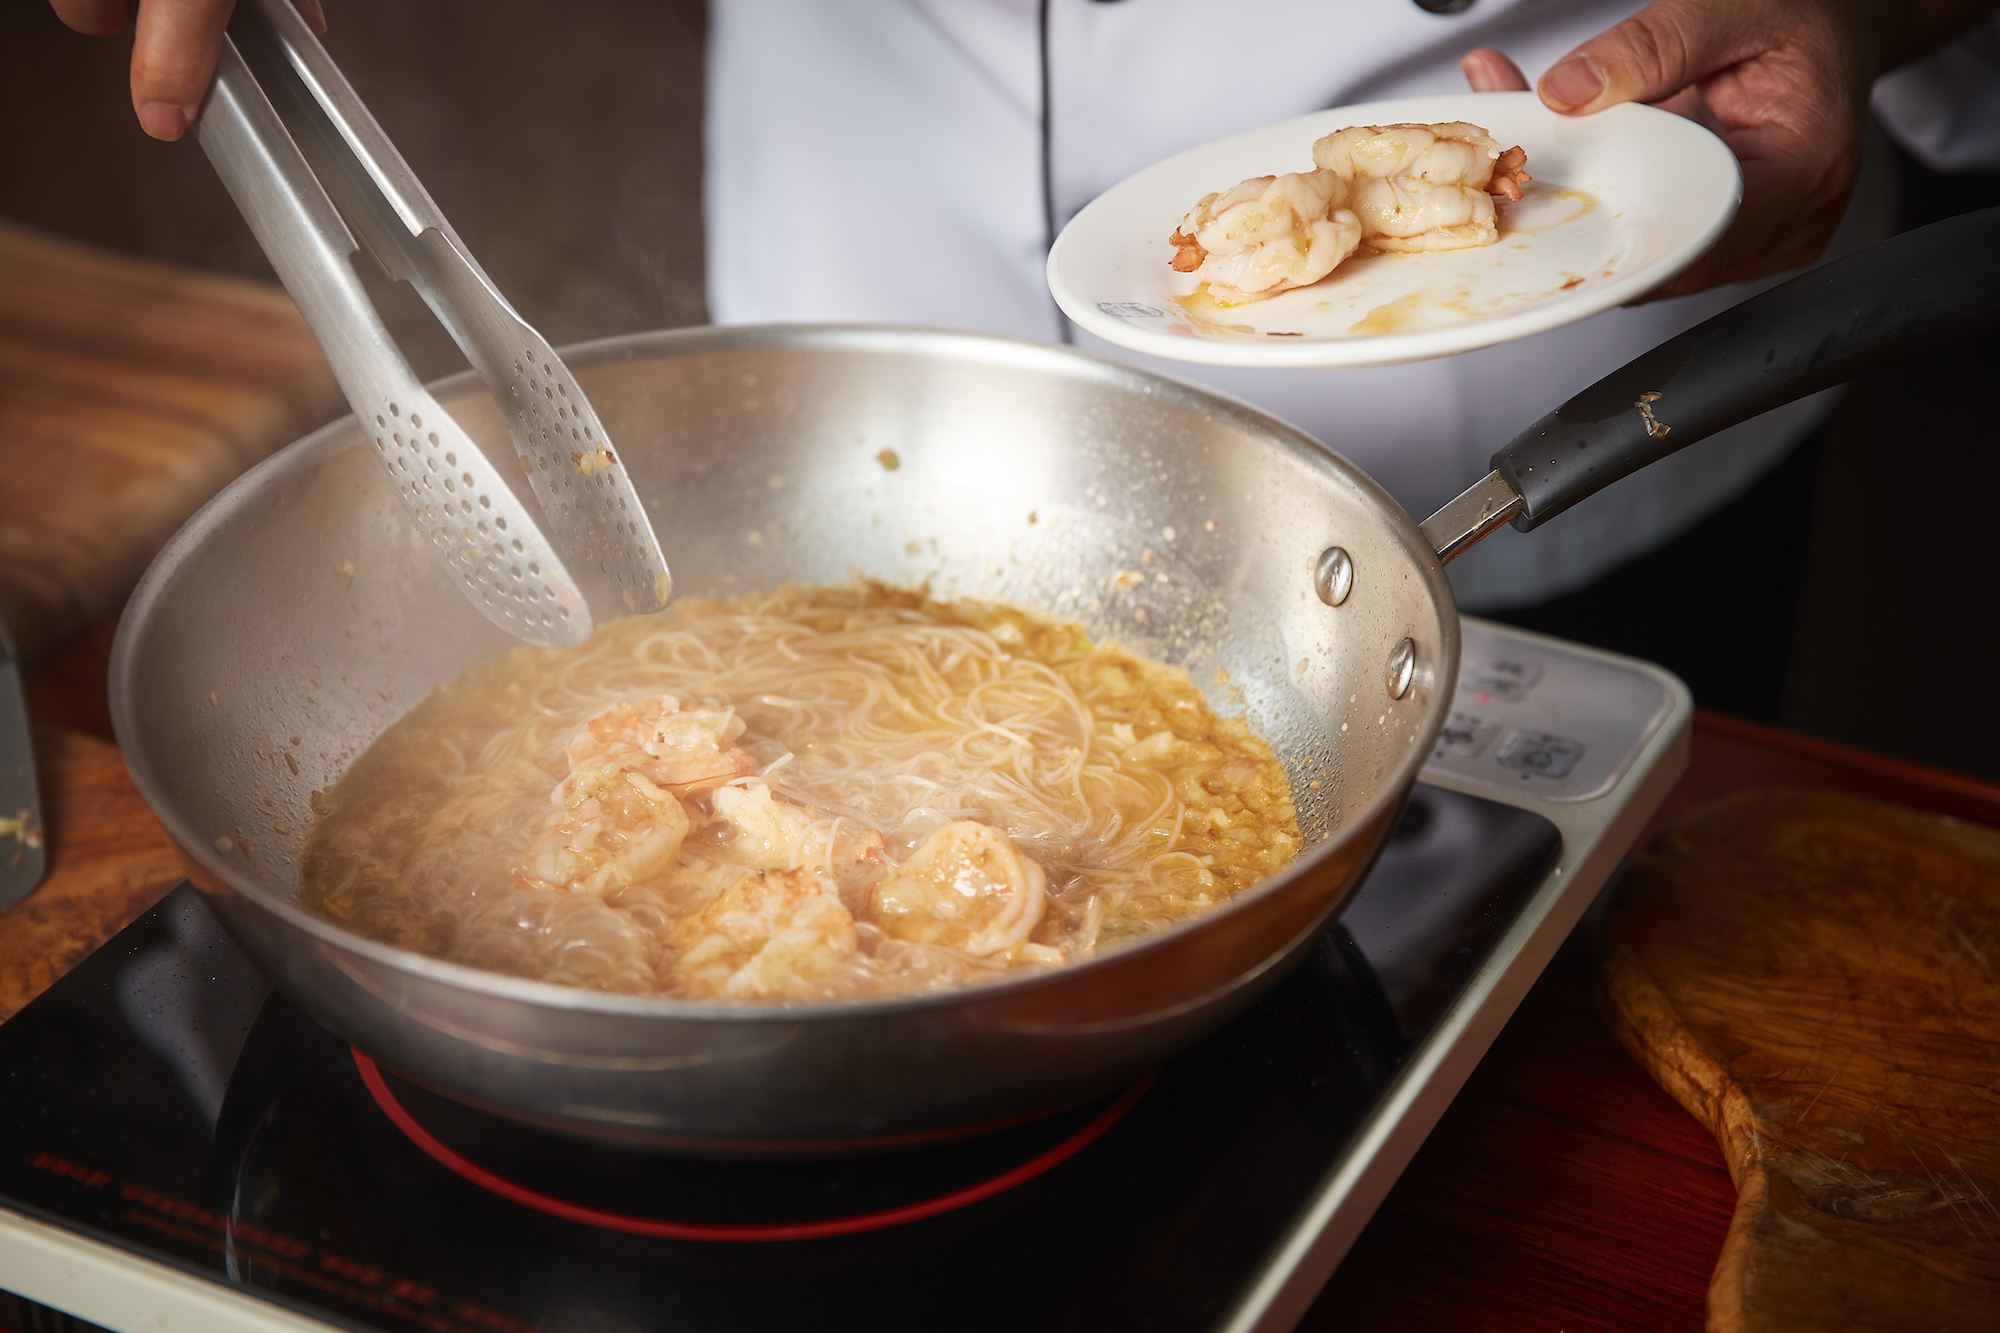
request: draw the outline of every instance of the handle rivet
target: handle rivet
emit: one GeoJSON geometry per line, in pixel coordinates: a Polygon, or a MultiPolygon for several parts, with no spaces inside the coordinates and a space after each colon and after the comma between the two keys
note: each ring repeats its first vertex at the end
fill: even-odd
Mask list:
{"type": "Polygon", "coordinates": [[[1413,640],[1406,637],[1398,643],[1389,656],[1386,672],[1386,683],[1389,695],[1394,699],[1401,699],[1408,693],[1413,680],[1416,663],[1416,650],[1413,640]]]}
{"type": "Polygon", "coordinates": [[[1316,591],[1321,600],[1330,607],[1337,607],[1346,600],[1352,589],[1354,574],[1353,561],[1342,547],[1332,546],[1321,553],[1316,563],[1314,578],[1316,591]]]}

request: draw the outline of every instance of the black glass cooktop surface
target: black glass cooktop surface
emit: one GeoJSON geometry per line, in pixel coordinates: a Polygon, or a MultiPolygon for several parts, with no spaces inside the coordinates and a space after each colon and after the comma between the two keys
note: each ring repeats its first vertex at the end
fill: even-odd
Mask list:
{"type": "Polygon", "coordinates": [[[1559,848],[1554,826],[1530,812],[1421,785],[1397,833],[1345,916],[1294,972],[1243,1017],[1147,1079],[1093,1104],[941,1145],[823,1161],[735,1162],[650,1156],[572,1142],[476,1111],[387,1073],[268,987],[185,885],[0,1029],[0,1203],[353,1329],[461,1333],[634,1333],[670,1330],[1022,1329],[1210,1329],[1310,1195],[1416,1039],[1435,1022],[1559,848]]]}

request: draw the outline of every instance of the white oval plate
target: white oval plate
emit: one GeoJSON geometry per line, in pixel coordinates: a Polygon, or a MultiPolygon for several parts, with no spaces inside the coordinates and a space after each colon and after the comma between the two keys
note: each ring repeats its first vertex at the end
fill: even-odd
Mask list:
{"type": "Polygon", "coordinates": [[[1677,274],[1722,235],[1742,197],[1739,169],[1728,148],[1705,128],[1671,113],[1632,103],[1575,119],[1549,111],[1532,92],[1415,97],[1338,108],[1266,126],[1186,151],[1118,183],[1083,209],[1058,236],[1048,259],[1048,284],[1061,309],[1081,327],[1132,350],[1193,362],[1260,367],[1325,367],[1393,364],[1459,353],[1552,329],[1629,301],[1677,274]],[[1230,307],[1196,294],[1196,275],[1172,272],[1169,236],[1199,198],[1253,176],[1312,169],[1312,142],[1349,125],[1461,121],[1484,126],[1504,145],[1522,144],[1532,181],[1523,200],[1500,208],[1501,238],[1495,245],[1437,254],[1356,254],[1319,283],[1230,307]]]}

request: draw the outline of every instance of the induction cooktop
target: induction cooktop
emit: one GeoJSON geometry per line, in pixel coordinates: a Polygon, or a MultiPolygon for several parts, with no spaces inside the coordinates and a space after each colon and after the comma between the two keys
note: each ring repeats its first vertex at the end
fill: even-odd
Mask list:
{"type": "Polygon", "coordinates": [[[560,1138],[469,1107],[381,1066],[270,988],[185,884],[0,1029],[0,1285],[17,1294],[21,1329],[431,1330],[435,1333],[649,1333],[653,1330],[1040,1329],[1286,1329],[1295,1321],[1684,765],[1688,700],[1680,684],[1652,667],[1469,621],[1458,708],[1389,845],[1337,926],[1255,1008],[1173,1062],[1096,1102],[946,1140],[830,1159],[751,1162],[651,1155],[560,1138]]]}

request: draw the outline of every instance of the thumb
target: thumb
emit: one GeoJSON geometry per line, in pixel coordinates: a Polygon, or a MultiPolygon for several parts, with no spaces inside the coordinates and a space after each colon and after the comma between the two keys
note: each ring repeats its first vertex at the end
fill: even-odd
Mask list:
{"type": "Polygon", "coordinates": [[[131,67],[131,88],[134,107],[144,131],[155,139],[177,140],[196,116],[216,70],[224,29],[233,8],[233,0],[143,0],[138,13],[131,67]]]}
{"type": "Polygon", "coordinates": [[[1537,91],[1551,109],[1570,114],[1588,114],[1622,102],[1658,102],[1751,53],[1737,49],[1746,11],[1757,7],[1742,0],[1658,0],[1640,12],[1587,42],[1553,65],[1541,78],[1537,91]]]}

